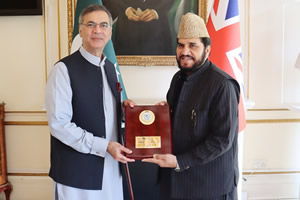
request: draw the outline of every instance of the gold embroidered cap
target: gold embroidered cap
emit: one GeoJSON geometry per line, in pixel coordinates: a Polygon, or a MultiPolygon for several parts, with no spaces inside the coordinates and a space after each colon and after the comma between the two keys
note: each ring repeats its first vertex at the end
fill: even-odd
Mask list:
{"type": "Polygon", "coordinates": [[[177,38],[185,39],[200,38],[205,37],[209,37],[208,30],[207,32],[206,26],[203,19],[199,16],[193,13],[188,13],[182,16],[180,24],[178,33],[177,38]]]}

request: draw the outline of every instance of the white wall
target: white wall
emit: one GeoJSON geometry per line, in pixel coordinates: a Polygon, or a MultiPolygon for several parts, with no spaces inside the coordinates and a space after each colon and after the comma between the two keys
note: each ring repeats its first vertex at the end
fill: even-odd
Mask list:
{"type": "Polygon", "coordinates": [[[158,102],[166,99],[166,94],[170,84],[172,77],[177,70],[178,72],[178,66],[150,66],[146,67],[138,66],[120,66],[120,70],[122,75],[128,98],[135,100],[139,104],[154,104],[158,102]]]}
{"type": "MultiPolygon", "coordinates": [[[[249,73],[248,80],[248,98],[256,103],[254,108],[247,113],[248,125],[245,136],[245,146],[244,169],[253,169],[252,163],[257,160],[264,158],[268,169],[272,169],[289,170],[300,169],[300,163],[293,158],[293,152],[299,151],[299,127],[299,113],[283,109],[287,108],[283,105],[282,98],[284,96],[283,81],[283,73],[286,66],[284,54],[294,54],[294,48],[284,49],[285,44],[290,42],[289,38],[284,38],[285,14],[285,9],[287,4],[294,3],[299,6],[299,1],[289,0],[272,1],[270,0],[253,0],[247,2],[249,11],[248,22],[249,31],[248,36],[249,41],[248,46],[248,69],[249,73]]],[[[300,26],[294,26],[294,31],[300,31],[300,26]]],[[[299,84],[294,84],[293,90],[299,89],[299,84]]],[[[295,96],[299,95],[295,91],[295,96]]],[[[298,21],[295,17],[294,22],[298,21]]]]}
{"type": "Polygon", "coordinates": [[[43,97],[44,93],[42,92],[45,85],[45,56],[44,51],[40,50],[45,48],[44,43],[43,16],[27,17],[10,17],[0,16],[1,34],[1,54],[0,61],[1,59],[0,78],[1,78],[0,93],[1,99],[11,103],[7,105],[11,110],[40,110],[43,105],[43,97]],[[34,78],[30,78],[34,74],[38,75],[34,78]],[[20,105],[20,100],[25,100],[21,103],[20,105]],[[40,91],[38,92],[32,92],[34,91],[40,91]]]}
{"type": "MultiPolygon", "coordinates": [[[[9,182],[13,185],[13,191],[11,195],[11,200],[48,200],[53,199],[53,182],[47,175],[50,164],[50,135],[44,108],[44,95],[47,73],[47,67],[54,64],[58,60],[60,52],[64,52],[59,47],[59,39],[57,5],[57,1],[49,1],[45,0],[45,5],[47,5],[43,16],[0,16],[0,27],[1,25],[0,38],[0,101],[6,103],[5,107],[6,111],[5,115],[5,132],[8,178],[9,182]]],[[[66,5],[60,8],[66,11],[66,5]]],[[[64,24],[62,20],[59,24],[64,24]]]]}
{"type": "Polygon", "coordinates": [[[300,28],[297,16],[299,12],[292,9],[287,12],[286,7],[299,7],[299,1],[291,0],[280,0],[276,1],[268,0],[245,0],[244,2],[247,6],[246,26],[248,35],[246,44],[247,48],[247,82],[248,98],[255,102],[255,106],[247,112],[247,128],[244,136],[244,149],[243,172],[249,181],[243,182],[243,191],[248,192],[248,199],[280,199],[282,198],[291,199],[299,197],[299,183],[300,163],[296,152],[300,152],[300,117],[299,112],[295,112],[287,109],[285,99],[291,100],[291,96],[287,97],[287,89],[293,91],[292,98],[294,102],[298,101],[299,90],[300,70],[288,74],[286,69],[292,67],[290,59],[296,59],[289,56],[296,55],[295,50],[299,48],[299,41],[290,36],[292,32],[299,32],[300,28]],[[289,21],[286,21],[287,15],[295,17],[289,17],[289,21]],[[289,29],[286,31],[287,23],[289,29]],[[288,177],[292,180],[292,184],[288,177]]]}

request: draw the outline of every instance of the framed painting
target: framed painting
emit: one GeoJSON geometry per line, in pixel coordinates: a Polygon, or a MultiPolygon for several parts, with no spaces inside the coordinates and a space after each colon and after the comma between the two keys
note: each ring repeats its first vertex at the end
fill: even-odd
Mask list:
{"type": "MultiPolygon", "coordinates": [[[[103,4],[110,10],[114,21],[112,39],[118,62],[119,65],[128,65],[132,66],[136,65],[141,66],[177,66],[175,56],[177,34],[181,16],[188,12],[192,12],[198,14],[206,21],[207,19],[207,8],[208,0],[148,0],[144,1],[122,0],[102,0],[103,4]]],[[[72,0],[68,0],[68,11],[68,15],[69,45],[70,46],[72,38],[71,39],[73,29],[72,8],[74,8],[72,0]]]]}

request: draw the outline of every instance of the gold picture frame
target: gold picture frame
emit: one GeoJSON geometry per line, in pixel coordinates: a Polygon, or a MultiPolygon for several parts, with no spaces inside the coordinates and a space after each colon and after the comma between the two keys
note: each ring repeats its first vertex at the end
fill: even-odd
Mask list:
{"type": "MultiPolygon", "coordinates": [[[[119,65],[138,66],[175,66],[177,65],[176,61],[175,56],[167,56],[161,55],[149,56],[133,55],[135,56],[129,55],[131,56],[119,55],[121,56],[116,55],[117,59],[119,65]]],[[[68,23],[68,47],[70,53],[72,43],[73,21],[73,15],[76,3],[76,0],[69,0],[67,1],[68,23]]],[[[208,13],[207,9],[208,5],[208,0],[198,0],[198,15],[200,16],[207,21],[208,13]]]]}

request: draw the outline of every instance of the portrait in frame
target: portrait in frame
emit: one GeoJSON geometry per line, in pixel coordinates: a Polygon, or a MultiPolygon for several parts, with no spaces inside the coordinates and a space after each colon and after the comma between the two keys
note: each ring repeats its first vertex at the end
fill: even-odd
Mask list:
{"type": "MultiPolygon", "coordinates": [[[[114,22],[112,39],[118,62],[119,65],[140,66],[173,66],[177,65],[175,57],[176,41],[177,32],[181,16],[187,12],[193,12],[197,14],[207,21],[207,8],[208,0],[168,0],[160,1],[150,0],[139,3],[139,1],[113,0],[102,0],[104,6],[108,8],[112,14],[114,22]],[[155,19],[148,18],[149,22],[140,22],[129,20],[129,17],[124,14],[129,7],[134,8],[134,12],[143,12],[147,10],[154,10],[153,15],[157,18],[155,19]],[[136,5],[129,5],[125,2],[137,2],[136,5]]],[[[68,0],[68,30],[69,50],[72,43],[73,19],[73,10],[76,4],[76,0],[68,0]]]]}

